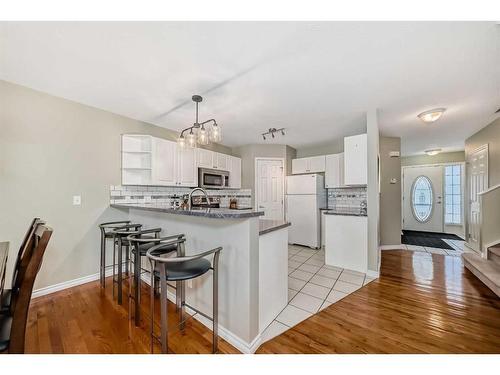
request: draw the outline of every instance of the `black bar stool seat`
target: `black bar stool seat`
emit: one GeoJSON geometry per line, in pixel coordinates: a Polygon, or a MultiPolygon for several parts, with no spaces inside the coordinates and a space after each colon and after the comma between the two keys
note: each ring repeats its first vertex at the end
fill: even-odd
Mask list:
{"type": "MultiPolygon", "coordinates": [[[[180,263],[174,263],[166,265],[166,272],[167,270],[166,279],[168,281],[180,281],[192,279],[201,276],[207,272],[211,269],[211,263],[208,259],[200,258],[180,263]]],[[[157,268],[154,273],[156,277],[160,278],[160,272],[157,268]]],[[[151,255],[155,255],[154,249],[151,253],[151,255]]]]}
{"type": "MultiPolygon", "coordinates": [[[[159,243],[157,240],[152,238],[152,240],[156,240],[156,242],[152,242],[140,244],[139,246],[139,250],[140,256],[145,256],[148,250],[159,243]]],[[[153,255],[157,256],[160,255],[177,250],[177,245],[175,244],[170,246],[159,249],[153,252],[153,255]]],[[[137,251],[135,246],[133,247],[132,248],[132,254],[134,254],[135,255],[137,251]]],[[[144,239],[144,237],[141,238],[144,239]]]]}

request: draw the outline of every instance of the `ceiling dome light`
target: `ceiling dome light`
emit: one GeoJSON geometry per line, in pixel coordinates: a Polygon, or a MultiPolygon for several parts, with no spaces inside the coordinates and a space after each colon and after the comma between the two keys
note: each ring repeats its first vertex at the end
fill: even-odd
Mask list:
{"type": "Polygon", "coordinates": [[[443,150],[439,148],[440,149],[436,149],[426,150],[425,153],[429,156],[433,156],[438,154],[443,150]]]}
{"type": "Polygon", "coordinates": [[[445,112],[446,108],[438,108],[420,113],[418,116],[423,122],[428,123],[434,122],[438,120],[442,115],[445,112]]]}

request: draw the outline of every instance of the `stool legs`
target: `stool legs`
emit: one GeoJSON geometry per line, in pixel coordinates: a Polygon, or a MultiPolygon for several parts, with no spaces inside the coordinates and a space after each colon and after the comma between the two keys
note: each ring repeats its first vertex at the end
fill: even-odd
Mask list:
{"type": "Polygon", "coordinates": [[[101,229],[101,233],[100,254],[100,284],[101,288],[105,288],[105,251],[106,239],[105,235],[104,230],[101,229]]]}
{"type": "Polygon", "coordinates": [[[118,283],[117,287],[118,293],[118,304],[122,306],[122,288],[123,274],[122,270],[123,264],[122,266],[123,260],[123,253],[122,240],[121,236],[118,236],[118,283]]]}
{"type": "Polygon", "coordinates": [[[150,290],[150,352],[153,353],[154,347],[154,342],[153,344],[154,336],[154,312],[156,289],[151,286],[156,285],[156,279],[154,276],[154,266],[152,261],[150,261],[150,275],[151,279],[150,281],[151,285],[150,290]]]}
{"type": "Polygon", "coordinates": [[[160,267],[160,280],[161,286],[160,284],[161,314],[161,341],[162,353],[167,354],[168,352],[168,311],[167,288],[166,273],[164,267],[160,267]]]}
{"type": "Polygon", "coordinates": [[[134,290],[135,312],[135,325],[139,327],[140,319],[140,314],[141,292],[141,257],[137,250],[134,256],[134,290]]]}
{"type": "Polygon", "coordinates": [[[218,268],[216,264],[213,269],[213,325],[213,353],[216,353],[218,349],[218,268]]]}

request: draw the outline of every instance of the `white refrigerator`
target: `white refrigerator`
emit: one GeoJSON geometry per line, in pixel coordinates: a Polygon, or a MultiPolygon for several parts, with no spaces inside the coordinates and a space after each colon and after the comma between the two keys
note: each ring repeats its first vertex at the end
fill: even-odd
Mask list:
{"type": "Polygon", "coordinates": [[[297,244],[317,248],[321,247],[320,227],[320,208],[327,208],[327,193],[324,184],[324,176],[319,174],[305,174],[299,175],[287,176],[286,193],[286,204],[287,220],[292,224],[289,228],[289,235],[288,242],[291,244],[297,244]]]}

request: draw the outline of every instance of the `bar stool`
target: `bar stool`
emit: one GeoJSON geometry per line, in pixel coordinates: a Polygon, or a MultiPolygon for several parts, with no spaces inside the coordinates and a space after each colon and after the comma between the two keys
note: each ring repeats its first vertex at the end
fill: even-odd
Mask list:
{"type": "MultiPolygon", "coordinates": [[[[138,326],[140,321],[140,310],[141,290],[140,283],[142,270],[141,263],[142,265],[141,258],[146,255],[147,250],[163,242],[170,240],[183,238],[184,234],[161,237],[159,235],[162,229],[160,228],[154,228],[156,229],[141,230],[128,235],[127,238],[132,248],[132,255],[130,265],[134,265],[132,273],[132,267],[130,267],[129,278],[129,301],[134,300],[135,304],[135,325],[138,326]],[[154,233],[154,237],[143,235],[154,233]],[[132,297],[132,290],[131,285],[133,284],[134,293],[132,297]],[[133,273],[133,283],[131,281],[132,275],[133,273]]],[[[173,244],[157,250],[153,255],[158,256],[178,250],[178,244],[173,244]]],[[[151,286],[156,291],[157,280],[156,278],[151,286]]]]}
{"type": "MultiPolygon", "coordinates": [[[[176,291],[176,295],[180,295],[180,305],[179,316],[180,328],[184,330],[184,311],[186,306],[213,322],[213,344],[212,351],[216,354],[218,347],[218,262],[221,246],[205,252],[190,256],[185,256],[185,238],[181,238],[154,246],[147,251],[146,255],[150,261],[151,269],[151,283],[153,284],[154,278],[159,276],[160,280],[161,322],[161,335],[160,340],[162,349],[162,353],[168,353],[168,320],[167,297],[167,281],[175,281],[178,286],[176,291]],[[213,312],[212,317],[208,316],[185,302],[185,281],[199,277],[203,275],[211,269],[213,270],[213,312]],[[178,257],[162,257],[154,255],[155,252],[171,245],[176,244],[179,246],[178,257]],[[203,257],[214,254],[212,263],[203,257]]],[[[153,352],[153,340],[158,339],[154,334],[154,290],[151,288],[151,305],[150,309],[151,323],[150,331],[151,337],[151,352],[153,352]]]]}
{"type": "MultiPolygon", "coordinates": [[[[131,223],[130,219],[123,221],[118,221],[102,223],[99,226],[101,234],[100,251],[100,284],[102,288],[105,288],[105,282],[106,260],[106,239],[113,239],[113,235],[112,231],[123,226],[131,223]]],[[[113,244],[115,247],[114,239],[113,244]]]]}
{"type": "Polygon", "coordinates": [[[139,230],[142,228],[142,224],[133,223],[124,225],[112,231],[114,244],[113,255],[113,297],[115,293],[115,282],[118,286],[118,304],[122,304],[123,265],[125,262],[126,266],[126,275],[128,276],[129,270],[130,244],[126,237],[130,234],[139,230]],[[126,251],[126,259],[123,263],[123,251],[124,247],[126,251]],[[117,278],[115,271],[115,265],[118,265],[117,278]],[[116,261],[116,251],[118,260],[116,261]]]}

